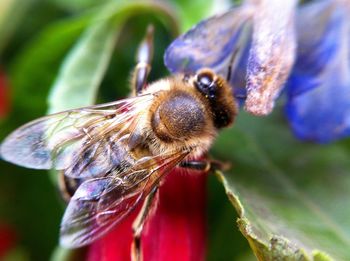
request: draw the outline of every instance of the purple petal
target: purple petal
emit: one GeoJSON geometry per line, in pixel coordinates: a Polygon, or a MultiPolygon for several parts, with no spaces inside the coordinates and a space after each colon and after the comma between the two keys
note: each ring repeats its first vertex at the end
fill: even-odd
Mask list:
{"type": "Polygon", "coordinates": [[[297,20],[298,42],[297,59],[290,78],[288,81],[289,88],[288,89],[289,95],[294,96],[300,94],[313,88],[318,87],[321,83],[318,75],[322,74],[328,66],[328,62],[338,51],[339,41],[335,39],[340,35],[342,30],[339,26],[344,18],[342,13],[337,12],[335,3],[331,1],[322,1],[306,5],[299,9],[297,20]]]}
{"type": "Polygon", "coordinates": [[[295,58],[295,48],[296,44],[294,28],[294,19],[296,0],[262,0],[260,1],[255,1],[256,9],[254,16],[254,23],[252,45],[249,57],[247,72],[247,98],[245,107],[248,112],[257,115],[267,115],[272,111],[275,100],[279,94],[289,74],[295,58]]]}
{"type": "Polygon", "coordinates": [[[245,88],[245,82],[246,66],[241,67],[242,63],[241,58],[243,53],[247,51],[247,42],[249,42],[251,31],[251,20],[253,13],[252,5],[244,5],[234,8],[223,14],[212,17],[201,22],[187,32],[176,39],[167,49],[164,58],[165,64],[171,72],[195,73],[198,69],[207,67],[226,78],[228,74],[229,65],[234,57],[231,68],[233,73],[231,79],[231,83],[238,84],[240,88],[245,88]],[[239,71],[236,70],[239,65],[239,71]]]}
{"type": "Polygon", "coordinates": [[[301,9],[298,16],[298,34],[299,38],[297,60],[288,83],[288,102],[286,108],[287,116],[296,135],[302,139],[325,143],[350,135],[350,129],[350,45],[350,20],[348,16],[350,12],[350,5],[340,1],[321,1],[306,6],[301,9]]]}

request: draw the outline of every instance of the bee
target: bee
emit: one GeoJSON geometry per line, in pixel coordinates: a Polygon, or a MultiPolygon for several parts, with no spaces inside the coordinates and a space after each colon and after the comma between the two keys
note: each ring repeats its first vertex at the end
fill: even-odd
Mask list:
{"type": "MultiPolygon", "coordinates": [[[[60,245],[71,248],[85,246],[104,235],[130,213],[141,202],[147,203],[154,198],[154,193],[172,169],[181,167],[207,171],[212,168],[210,161],[196,159],[208,151],[219,130],[232,124],[237,113],[237,108],[231,89],[226,80],[209,69],[202,69],[191,75],[180,74],[171,76],[147,85],[145,80],[149,72],[152,50],[152,31],[149,30],[138,54],[138,62],[132,82],[135,96],[105,104],[70,110],[46,116],[33,121],[16,130],[5,139],[0,148],[2,158],[12,163],[33,169],[55,169],[61,171],[67,181],[74,181],[76,188],[70,189],[70,199],[62,220],[60,231],[60,245]]],[[[134,228],[136,235],[142,228],[144,218],[134,228]]]]}

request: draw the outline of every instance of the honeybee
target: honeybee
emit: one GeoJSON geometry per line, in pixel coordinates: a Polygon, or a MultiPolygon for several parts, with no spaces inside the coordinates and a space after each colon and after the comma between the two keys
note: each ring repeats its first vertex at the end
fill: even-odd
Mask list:
{"type": "MultiPolygon", "coordinates": [[[[149,72],[152,49],[149,32],[144,44],[140,49],[138,57],[139,62],[134,74],[133,86],[137,96],[105,104],[70,110],[43,117],[26,124],[9,135],[1,145],[0,151],[3,159],[25,167],[37,169],[54,169],[62,171],[66,178],[78,181],[78,187],[71,192],[72,194],[62,220],[60,232],[60,245],[71,248],[80,247],[89,244],[106,233],[132,211],[139,203],[151,198],[150,196],[158,187],[166,175],[175,167],[184,167],[209,171],[210,161],[196,161],[195,159],[207,152],[220,129],[227,127],[233,123],[237,110],[230,86],[222,77],[217,75],[209,69],[202,69],[191,75],[178,74],[146,85],[145,80],[149,72]]],[[[142,222],[135,229],[142,229],[142,222]]]]}

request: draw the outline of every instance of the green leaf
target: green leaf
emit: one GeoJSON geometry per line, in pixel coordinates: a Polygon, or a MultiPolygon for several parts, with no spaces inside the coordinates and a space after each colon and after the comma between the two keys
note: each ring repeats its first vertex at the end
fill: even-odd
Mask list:
{"type": "Polygon", "coordinates": [[[94,6],[99,5],[108,1],[109,0],[102,0],[98,1],[92,0],[73,0],[75,1],[67,0],[50,0],[50,1],[67,10],[72,11],[81,11],[82,9],[94,7],[94,6]]]}
{"type": "Polygon", "coordinates": [[[3,49],[9,41],[12,36],[15,32],[17,28],[18,23],[23,19],[28,7],[32,4],[33,0],[22,1],[18,0],[2,0],[0,3],[0,54],[3,49]]]}
{"type": "Polygon", "coordinates": [[[199,0],[188,1],[184,0],[173,0],[174,3],[178,11],[179,15],[179,20],[181,24],[181,32],[185,32],[202,19],[203,19],[208,16],[209,16],[210,8],[212,4],[212,0],[206,2],[208,3],[204,4],[203,5],[203,1],[199,0]]]}
{"type": "Polygon", "coordinates": [[[232,171],[218,174],[224,185],[227,195],[238,213],[239,217],[237,222],[240,230],[247,239],[252,249],[259,260],[350,260],[350,206],[348,202],[350,195],[350,171],[349,151],[345,144],[339,143],[330,145],[304,144],[297,141],[292,135],[281,117],[275,114],[266,118],[258,118],[241,113],[234,128],[223,133],[213,150],[218,158],[231,161],[233,165],[232,171]]]}
{"type": "Polygon", "coordinates": [[[43,114],[47,105],[45,101],[51,84],[55,77],[61,60],[69,49],[79,36],[92,17],[88,15],[82,15],[72,18],[63,20],[49,25],[24,46],[11,63],[9,72],[10,80],[13,96],[13,113],[17,117],[9,117],[18,124],[30,120],[43,114]]]}
{"type": "Polygon", "coordinates": [[[146,2],[133,2],[126,4],[109,4],[102,10],[92,22],[91,25],[70,52],[61,67],[60,72],[52,89],[49,98],[49,112],[51,113],[60,111],[94,104],[96,97],[98,88],[106,71],[109,62],[113,52],[113,48],[117,39],[126,20],[132,16],[137,14],[150,12],[159,15],[161,21],[169,25],[169,28],[176,31],[177,26],[171,12],[165,6],[146,2]]]}
{"type": "MultiPolygon", "coordinates": [[[[241,260],[242,253],[248,253],[252,254],[248,244],[238,229],[227,229],[235,225],[235,220],[237,215],[232,207],[225,194],[224,188],[219,183],[214,175],[209,175],[208,186],[209,191],[208,200],[208,232],[207,255],[207,261],[214,260],[212,261],[221,260],[241,260]]],[[[255,260],[254,258],[249,260],[255,260]]]]}
{"type": "Polygon", "coordinates": [[[217,1],[209,0],[204,1],[202,0],[194,0],[190,1],[184,0],[172,0],[172,1],[176,8],[178,12],[181,32],[185,32],[202,20],[211,16],[216,15],[225,11],[232,7],[232,1],[228,0],[215,0],[217,1]]]}
{"type": "Polygon", "coordinates": [[[85,106],[93,104],[96,96],[97,88],[101,81],[113,51],[116,39],[115,35],[119,34],[119,27],[114,28],[108,20],[103,20],[99,23],[96,23],[87,30],[65,60],[49,97],[49,114],[67,109],[85,106]]]}

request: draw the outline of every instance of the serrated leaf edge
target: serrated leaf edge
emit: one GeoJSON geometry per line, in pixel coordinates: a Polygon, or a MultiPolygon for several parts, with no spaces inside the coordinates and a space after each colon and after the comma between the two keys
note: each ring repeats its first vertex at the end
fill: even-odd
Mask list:
{"type": "Polygon", "coordinates": [[[277,235],[273,234],[269,235],[269,241],[265,242],[258,237],[254,232],[252,228],[251,223],[245,216],[245,211],[243,206],[239,199],[239,196],[235,194],[228,190],[228,185],[226,179],[221,171],[216,171],[215,173],[220,182],[223,184],[226,194],[229,200],[237,212],[238,216],[239,216],[236,221],[239,229],[244,237],[246,238],[253,252],[257,259],[262,261],[271,260],[277,260],[273,252],[275,249],[277,244],[285,246],[282,250],[286,255],[278,257],[278,260],[286,260],[291,261],[295,260],[316,261],[335,261],[332,257],[326,253],[316,249],[312,251],[311,256],[308,255],[305,250],[299,247],[287,238],[277,235]],[[294,257],[290,255],[292,250],[294,253],[294,257]]]}

